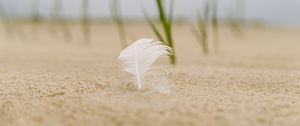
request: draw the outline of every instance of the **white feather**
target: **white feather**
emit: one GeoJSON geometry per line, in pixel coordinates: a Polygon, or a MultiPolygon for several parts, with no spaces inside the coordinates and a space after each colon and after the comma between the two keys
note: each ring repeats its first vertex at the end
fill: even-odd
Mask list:
{"type": "Polygon", "coordinates": [[[132,44],[126,48],[121,52],[119,57],[119,61],[124,70],[125,71],[135,76],[137,83],[138,89],[142,89],[143,87],[143,79],[145,75],[151,68],[151,67],[158,58],[163,55],[171,55],[172,53],[172,49],[168,46],[161,42],[153,42],[153,39],[140,39],[132,44]]]}

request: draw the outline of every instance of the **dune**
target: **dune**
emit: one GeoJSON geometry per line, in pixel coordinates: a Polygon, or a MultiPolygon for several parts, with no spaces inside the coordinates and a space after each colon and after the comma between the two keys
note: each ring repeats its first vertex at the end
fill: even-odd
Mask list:
{"type": "MultiPolygon", "coordinates": [[[[171,92],[170,94],[161,94],[149,91],[139,91],[129,88],[130,83],[118,66],[117,58],[121,50],[120,44],[115,26],[109,23],[91,23],[91,42],[88,46],[84,42],[80,25],[76,23],[68,24],[73,36],[71,40],[65,40],[58,27],[54,24],[45,23],[41,24],[17,23],[8,37],[1,29],[0,46],[0,126],[101,126],[225,126],[298,126],[300,122],[300,57],[299,28],[261,27],[248,26],[243,29],[242,36],[238,37],[233,35],[228,27],[222,26],[220,33],[220,49],[218,53],[212,53],[207,56],[202,54],[201,48],[192,34],[188,25],[179,23],[174,26],[175,47],[178,55],[178,64],[168,68],[171,92]]],[[[146,24],[127,24],[127,30],[128,42],[132,42],[142,37],[154,38],[152,31],[146,24]]],[[[161,59],[159,63],[168,64],[168,59],[161,59]]]]}

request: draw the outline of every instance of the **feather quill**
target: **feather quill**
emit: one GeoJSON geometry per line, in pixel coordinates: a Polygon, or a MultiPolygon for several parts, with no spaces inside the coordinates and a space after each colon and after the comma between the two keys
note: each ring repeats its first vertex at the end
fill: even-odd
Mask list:
{"type": "Polygon", "coordinates": [[[151,67],[160,56],[167,55],[172,55],[172,49],[168,46],[161,42],[153,42],[153,39],[147,39],[146,38],[138,40],[126,48],[121,52],[119,57],[118,59],[121,65],[124,70],[125,71],[135,76],[138,88],[138,89],[142,89],[143,87],[143,77],[144,79],[146,73],[151,69],[151,67]]]}

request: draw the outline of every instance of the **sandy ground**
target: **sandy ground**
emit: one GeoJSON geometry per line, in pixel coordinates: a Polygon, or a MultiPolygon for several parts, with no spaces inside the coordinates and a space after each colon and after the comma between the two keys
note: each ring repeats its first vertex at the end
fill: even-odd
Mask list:
{"type": "MultiPolygon", "coordinates": [[[[75,24],[69,25],[73,35],[72,41],[64,39],[55,26],[47,24],[38,26],[30,24],[15,24],[8,37],[2,29],[0,47],[0,126],[300,126],[300,118],[300,29],[294,28],[283,28],[249,27],[243,29],[243,36],[240,38],[233,36],[228,28],[222,27],[220,35],[221,49],[218,54],[214,53],[208,56],[203,55],[197,42],[191,33],[188,25],[178,24],[174,27],[175,32],[176,48],[179,63],[174,67],[169,68],[169,79],[173,82],[169,84],[172,91],[170,94],[163,94],[147,91],[136,91],[129,88],[127,79],[118,67],[116,60],[121,49],[115,27],[110,24],[93,24],[91,30],[93,34],[91,45],[87,46],[84,42],[80,31],[81,27],[75,24]]],[[[151,30],[144,24],[128,24],[128,35],[130,41],[143,37],[153,37],[151,30]]]]}

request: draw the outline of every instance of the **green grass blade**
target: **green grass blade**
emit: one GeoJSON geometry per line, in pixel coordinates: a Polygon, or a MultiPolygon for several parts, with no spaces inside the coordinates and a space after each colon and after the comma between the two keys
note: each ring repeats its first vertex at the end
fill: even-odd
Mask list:
{"type": "MultiPolygon", "coordinates": [[[[163,26],[164,32],[165,32],[166,42],[168,45],[169,46],[173,49],[174,53],[175,54],[170,56],[170,60],[172,64],[176,64],[176,55],[174,45],[172,34],[172,24],[168,19],[164,9],[164,4],[163,6],[162,0],[156,0],[157,6],[158,7],[160,20],[163,26]]],[[[170,12],[168,13],[172,13],[174,12],[170,12]]]]}
{"type": "Polygon", "coordinates": [[[153,22],[151,20],[148,15],[145,11],[143,11],[144,13],[145,18],[148,23],[153,31],[154,31],[155,35],[157,36],[160,41],[165,43],[165,41],[160,33],[153,22]]]}

